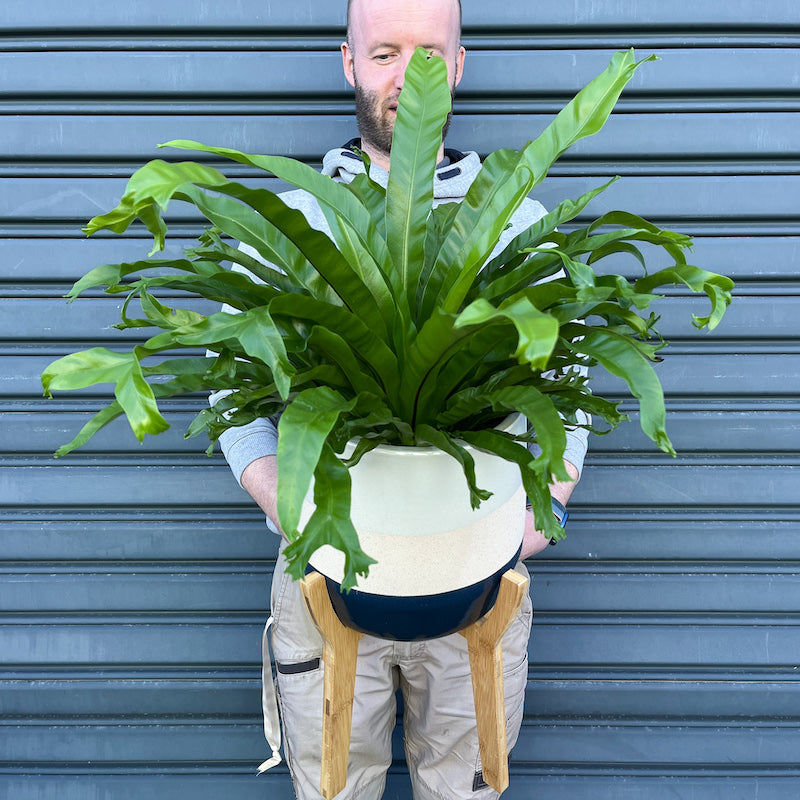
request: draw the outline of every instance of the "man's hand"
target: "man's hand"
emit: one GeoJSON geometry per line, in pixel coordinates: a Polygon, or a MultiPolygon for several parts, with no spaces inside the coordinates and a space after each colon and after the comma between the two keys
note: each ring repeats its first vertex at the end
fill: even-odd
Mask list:
{"type": "MultiPolygon", "coordinates": [[[[550,540],[536,528],[534,517],[531,511],[526,511],[525,524],[522,549],[520,558],[525,559],[537,554],[546,548],[549,544],[550,540]]],[[[557,482],[550,485],[550,491],[552,496],[566,506],[574,488],[579,474],[577,468],[571,463],[565,460],[564,464],[568,473],[574,480],[566,482],[557,482]]]]}

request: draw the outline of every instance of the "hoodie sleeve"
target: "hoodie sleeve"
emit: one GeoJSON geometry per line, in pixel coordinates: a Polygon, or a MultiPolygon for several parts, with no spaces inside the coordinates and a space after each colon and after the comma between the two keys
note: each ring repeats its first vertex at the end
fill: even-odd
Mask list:
{"type": "MultiPolygon", "coordinates": [[[[241,486],[241,476],[247,466],[254,461],[262,457],[277,454],[277,429],[270,419],[259,419],[245,425],[228,429],[220,435],[219,440],[222,451],[237,481],[241,486]]],[[[216,393],[210,397],[211,406],[220,398],[216,396],[221,393],[216,393]]]]}

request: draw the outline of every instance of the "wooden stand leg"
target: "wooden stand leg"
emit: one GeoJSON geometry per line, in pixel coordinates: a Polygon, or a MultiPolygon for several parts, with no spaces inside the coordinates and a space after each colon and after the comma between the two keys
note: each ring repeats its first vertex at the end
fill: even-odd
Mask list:
{"type": "Polygon", "coordinates": [[[501,641],[503,635],[520,609],[529,580],[514,570],[509,570],[502,576],[496,604],[485,616],[460,632],[467,639],[483,777],[486,783],[501,794],[508,786],[508,763],[501,641]]]}
{"type": "Polygon", "coordinates": [[[326,800],[332,800],[346,785],[358,644],[362,634],[342,624],[336,615],[329,598],[324,577],[318,573],[312,573],[301,580],[301,589],[310,614],[324,641],[323,659],[324,663],[324,692],[321,773],[321,791],[326,800]]]}

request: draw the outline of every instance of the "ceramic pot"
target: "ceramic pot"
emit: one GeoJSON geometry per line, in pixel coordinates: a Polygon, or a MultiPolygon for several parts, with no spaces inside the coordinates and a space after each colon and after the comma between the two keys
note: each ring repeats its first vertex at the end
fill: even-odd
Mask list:
{"type": "MultiPolygon", "coordinates": [[[[471,508],[467,484],[460,463],[434,447],[406,447],[382,445],[365,455],[351,471],[352,485],[351,516],[363,550],[377,560],[366,579],[360,578],[356,588],[345,594],[340,591],[344,562],[343,554],[328,545],[318,549],[310,560],[310,567],[324,575],[336,613],[348,626],[377,637],[405,641],[440,637],[465,628],[486,613],[494,603],[501,575],[516,563],[521,549],[525,514],[525,496],[518,465],[465,444],[474,459],[478,487],[492,491],[492,496],[475,510],[471,508]]],[[[498,428],[513,433],[524,433],[527,420],[516,414],[507,418],[498,428]]],[[[312,512],[313,485],[304,505],[304,521],[312,512]]]]}

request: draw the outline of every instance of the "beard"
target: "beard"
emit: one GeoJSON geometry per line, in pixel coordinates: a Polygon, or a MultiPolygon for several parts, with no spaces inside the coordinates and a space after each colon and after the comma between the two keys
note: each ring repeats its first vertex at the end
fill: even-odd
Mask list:
{"type": "MultiPolygon", "coordinates": [[[[377,92],[369,91],[363,88],[354,75],[355,103],[357,124],[362,139],[388,158],[390,155],[395,117],[390,110],[390,106],[396,106],[398,101],[397,96],[380,100],[377,92]]],[[[452,115],[452,109],[447,116],[442,131],[443,142],[451,124],[452,115]]],[[[452,84],[451,89],[451,100],[454,95],[456,85],[452,84]]]]}

